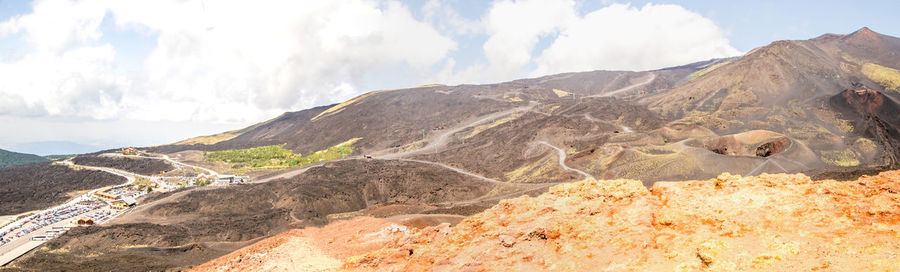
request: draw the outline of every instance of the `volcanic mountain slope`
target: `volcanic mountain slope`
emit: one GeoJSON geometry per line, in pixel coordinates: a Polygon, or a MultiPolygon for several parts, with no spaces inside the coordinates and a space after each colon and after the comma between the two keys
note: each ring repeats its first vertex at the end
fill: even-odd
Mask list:
{"type": "MultiPolygon", "coordinates": [[[[727,118],[729,114],[748,113],[754,107],[787,106],[788,102],[798,103],[818,97],[828,97],[858,84],[881,91],[883,86],[871,78],[862,68],[867,62],[896,69],[900,62],[900,39],[876,33],[865,27],[853,33],[845,35],[829,34],[809,40],[776,41],[769,45],[754,49],[738,59],[713,68],[683,85],[642,99],[651,108],[667,116],[682,117],[694,111],[721,113],[721,118],[727,118]],[[750,108],[740,112],[731,112],[741,107],[750,108]]],[[[729,127],[709,127],[718,131],[729,127]]],[[[896,92],[889,92],[890,96],[897,97],[896,92]]]]}
{"type": "Polygon", "coordinates": [[[560,157],[556,149],[563,149],[567,155],[577,148],[585,150],[603,143],[605,137],[612,134],[655,129],[665,123],[652,113],[620,99],[677,84],[693,73],[725,60],[715,60],[678,67],[648,72],[602,71],[564,74],[488,85],[434,86],[373,92],[327,108],[322,107],[287,114],[243,130],[189,140],[173,145],[153,147],[149,151],[170,153],[187,150],[219,150],[281,144],[299,154],[309,154],[348,140],[359,138],[353,145],[355,154],[373,154],[389,158],[412,158],[444,163],[501,181],[546,183],[579,180],[587,175],[563,167],[565,157],[560,157]],[[199,143],[210,139],[228,139],[223,141],[199,143]]]}
{"type": "Polygon", "coordinates": [[[864,28],[847,35],[828,34],[811,40],[777,41],[736,58],[722,59],[659,70],[639,72],[603,71],[562,74],[489,85],[431,86],[368,93],[340,104],[295,112],[241,130],[149,149],[166,153],[187,150],[219,150],[277,144],[301,154],[309,154],[355,138],[354,155],[372,154],[386,158],[408,158],[438,162],[501,181],[536,183],[575,181],[589,176],[607,178],[637,178],[650,183],[660,180],[700,179],[727,172],[749,175],[777,172],[836,172],[870,168],[883,169],[898,165],[895,101],[900,97],[899,40],[864,28]],[[870,91],[881,100],[850,101],[842,92],[870,91]]]}
{"type": "Polygon", "coordinates": [[[408,89],[390,90],[371,92],[336,105],[288,113],[274,119],[248,128],[237,136],[229,135],[207,136],[203,138],[229,139],[220,142],[201,144],[199,139],[188,140],[172,145],[153,147],[149,151],[169,153],[185,150],[217,150],[276,144],[282,144],[298,153],[305,154],[324,149],[352,138],[363,138],[355,145],[361,154],[370,153],[403,146],[422,140],[422,129],[428,138],[443,131],[465,125],[469,122],[491,114],[528,106],[541,100],[550,108],[549,100],[577,99],[593,95],[602,95],[629,86],[636,85],[623,95],[645,91],[658,85],[674,85],[677,80],[701,69],[709,63],[705,62],[676,68],[647,72],[601,71],[564,74],[496,84],[451,86],[433,85],[408,89]],[[645,82],[652,77],[652,83],[640,84],[645,82]]]}
{"type": "Polygon", "coordinates": [[[564,98],[545,100],[546,105],[539,106],[489,122],[483,125],[470,127],[451,135],[446,148],[426,149],[411,157],[431,161],[438,161],[500,180],[523,183],[544,182],[566,182],[577,181],[590,176],[589,174],[560,167],[561,160],[579,150],[587,150],[604,144],[614,137],[638,131],[648,131],[662,126],[665,122],[643,107],[631,105],[615,98],[588,98],[579,100],[564,98]]]}
{"type": "Polygon", "coordinates": [[[247,247],[198,267],[198,271],[255,271],[259,270],[296,271],[313,268],[328,270],[373,271],[742,271],[879,271],[900,269],[895,259],[900,249],[900,171],[891,171],[849,182],[829,180],[813,181],[801,174],[781,174],[747,177],[725,174],[709,181],[659,182],[649,189],[636,180],[592,180],[555,186],[539,197],[522,197],[505,201],[452,227],[445,225],[420,229],[408,229],[364,218],[334,223],[321,229],[288,232],[247,247]],[[362,245],[353,248],[352,244],[368,241],[364,237],[372,237],[370,244],[383,245],[380,249],[347,258],[348,253],[365,251],[362,245]],[[300,246],[303,251],[285,251],[300,246]],[[341,267],[336,260],[347,261],[341,267]]]}
{"type": "MultiPolygon", "coordinates": [[[[895,143],[897,122],[896,101],[900,96],[894,82],[900,82],[900,58],[900,39],[875,33],[866,27],[853,33],[845,35],[828,34],[818,38],[802,41],[779,41],[752,51],[740,58],[707,71],[683,85],[642,98],[638,101],[666,117],[676,119],[667,127],[682,128],[703,127],[718,135],[743,133],[754,128],[783,134],[793,145],[799,143],[810,148],[825,165],[820,167],[877,166],[896,167],[897,147],[895,143]],[[844,93],[870,93],[876,100],[857,99],[844,93]],[[871,112],[876,118],[867,118],[865,112],[871,112]]],[[[807,167],[793,168],[783,164],[775,169],[792,171],[812,168],[813,161],[795,160],[807,167]]],[[[674,137],[668,140],[681,140],[685,137],[674,137]]]]}
{"type": "Polygon", "coordinates": [[[46,162],[49,160],[38,155],[29,154],[14,152],[9,151],[0,149],[0,168],[3,168],[12,166],[30,164],[35,163],[46,162]]]}
{"type": "Polygon", "coordinates": [[[104,155],[79,155],[71,160],[77,165],[81,165],[112,168],[123,170],[125,171],[142,175],[154,175],[169,171],[176,169],[167,162],[160,159],[156,159],[133,157],[128,157],[104,155]]]}
{"type": "Polygon", "coordinates": [[[368,208],[368,213],[383,216],[424,212],[455,203],[471,200],[503,190],[502,184],[491,183],[454,171],[424,163],[397,161],[367,160],[343,160],[325,164],[293,177],[262,183],[223,187],[208,186],[188,191],[179,191],[140,206],[112,221],[111,225],[76,228],[53,240],[42,248],[14,262],[13,266],[20,269],[46,271],[60,270],[75,271],[138,271],[171,269],[199,264],[229,252],[259,238],[276,234],[295,227],[323,225],[336,218],[342,218],[368,208]]]}
{"type": "Polygon", "coordinates": [[[81,190],[87,190],[112,185],[121,184],[126,182],[125,178],[101,171],[89,170],[77,170],[66,166],[47,163],[34,164],[11,167],[0,169],[0,209],[0,215],[11,215],[46,208],[63,203],[76,195],[71,193],[81,190]]]}

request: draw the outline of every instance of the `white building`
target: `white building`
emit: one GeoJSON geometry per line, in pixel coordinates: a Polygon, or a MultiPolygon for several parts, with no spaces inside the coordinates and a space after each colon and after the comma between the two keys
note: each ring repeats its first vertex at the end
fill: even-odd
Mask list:
{"type": "Polygon", "coordinates": [[[229,183],[231,184],[249,182],[250,180],[249,176],[224,175],[218,175],[216,179],[216,183],[229,183]]]}
{"type": "Polygon", "coordinates": [[[128,206],[132,206],[132,207],[136,205],[137,203],[135,199],[135,198],[128,196],[130,197],[125,197],[121,199],[125,202],[125,204],[128,206]]]}

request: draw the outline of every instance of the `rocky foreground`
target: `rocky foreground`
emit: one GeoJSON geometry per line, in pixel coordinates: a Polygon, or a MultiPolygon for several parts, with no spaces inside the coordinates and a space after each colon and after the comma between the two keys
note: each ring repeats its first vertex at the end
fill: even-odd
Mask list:
{"type": "Polygon", "coordinates": [[[445,225],[421,229],[409,228],[379,219],[364,217],[335,222],[322,228],[293,230],[262,241],[195,268],[200,271],[302,271],[331,270],[371,271],[638,271],[897,271],[900,267],[900,171],[891,171],[847,182],[829,180],[813,181],[804,175],[777,174],[746,177],[724,174],[715,179],[683,182],[659,182],[649,189],[636,180],[592,180],[555,186],[539,197],[525,196],[505,201],[452,227],[445,225]]]}

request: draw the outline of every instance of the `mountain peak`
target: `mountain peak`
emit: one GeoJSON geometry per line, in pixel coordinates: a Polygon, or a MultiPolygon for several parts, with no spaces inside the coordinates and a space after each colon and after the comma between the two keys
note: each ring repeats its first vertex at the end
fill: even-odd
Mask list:
{"type": "Polygon", "coordinates": [[[845,35],[845,39],[850,40],[869,41],[873,41],[878,39],[882,35],[874,31],[873,31],[867,27],[863,27],[858,30],[846,36],[845,35]]]}
{"type": "Polygon", "coordinates": [[[878,34],[867,27],[863,27],[853,33],[865,33],[878,34]]]}

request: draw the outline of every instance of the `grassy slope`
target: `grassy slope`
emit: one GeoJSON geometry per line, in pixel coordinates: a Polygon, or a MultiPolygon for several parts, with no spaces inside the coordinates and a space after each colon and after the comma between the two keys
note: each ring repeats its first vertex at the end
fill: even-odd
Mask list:
{"type": "Polygon", "coordinates": [[[44,162],[50,161],[43,157],[31,154],[20,153],[8,151],[0,149],[0,168],[3,168],[13,166],[30,164],[44,162]]]}
{"type": "Polygon", "coordinates": [[[333,160],[341,158],[346,155],[352,154],[354,150],[352,145],[362,138],[354,138],[347,141],[331,147],[327,149],[318,151],[307,155],[297,154],[288,149],[283,148],[284,144],[265,146],[243,149],[235,149],[211,152],[206,154],[207,160],[213,162],[222,162],[231,164],[233,168],[240,172],[263,169],[279,169],[300,166],[321,161],[333,160]]]}
{"type": "Polygon", "coordinates": [[[886,89],[895,91],[900,92],[900,71],[890,68],[871,63],[867,63],[863,65],[862,70],[863,73],[872,80],[882,85],[886,89]]]}

